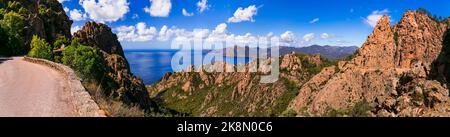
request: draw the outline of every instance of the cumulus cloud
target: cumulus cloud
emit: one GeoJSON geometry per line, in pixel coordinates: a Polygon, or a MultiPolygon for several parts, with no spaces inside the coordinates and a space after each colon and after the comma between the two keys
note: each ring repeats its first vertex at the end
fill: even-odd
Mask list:
{"type": "Polygon", "coordinates": [[[291,43],[295,41],[295,37],[294,33],[290,31],[286,31],[286,32],[280,35],[280,41],[282,42],[291,43]]]}
{"type": "Polygon", "coordinates": [[[195,29],[193,32],[193,37],[198,38],[204,39],[208,37],[210,33],[211,32],[207,29],[195,29]]]}
{"type": "Polygon", "coordinates": [[[283,45],[289,46],[295,43],[295,37],[292,31],[287,31],[280,35],[275,35],[271,32],[264,36],[260,37],[254,35],[250,33],[246,33],[243,35],[232,34],[227,32],[228,27],[226,23],[222,23],[217,25],[214,29],[205,29],[199,28],[191,30],[187,30],[179,28],[175,26],[169,27],[166,25],[162,26],[159,31],[154,27],[149,27],[144,23],[139,23],[132,26],[121,26],[114,29],[117,33],[120,41],[140,42],[156,40],[162,42],[167,42],[173,40],[192,40],[197,38],[202,39],[206,41],[213,42],[222,42],[229,41],[236,42],[235,44],[242,46],[246,45],[249,46],[255,46],[250,44],[250,42],[257,42],[259,38],[265,38],[269,40],[273,38],[282,38],[283,45]]]}
{"type": "Polygon", "coordinates": [[[77,31],[82,29],[81,28],[80,26],[73,26],[71,29],[71,34],[73,34],[77,31]]]}
{"type": "Polygon", "coordinates": [[[113,22],[118,20],[124,17],[126,13],[130,12],[129,11],[129,3],[125,0],[99,0],[97,3],[97,0],[80,0],[79,3],[84,9],[84,10],[88,15],[89,18],[95,21],[102,22],[113,22]]]}
{"type": "Polygon", "coordinates": [[[182,29],[175,27],[168,28],[165,24],[160,30],[158,36],[157,40],[162,41],[167,41],[172,39],[173,38],[181,37],[186,38],[192,37],[193,35],[193,33],[185,30],[186,29],[182,29]]]}
{"type": "Polygon", "coordinates": [[[69,13],[70,18],[75,21],[81,21],[86,19],[87,17],[87,15],[80,10],[76,9],[72,10],[70,10],[69,13]]]}
{"type": "Polygon", "coordinates": [[[227,24],[223,23],[222,23],[218,25],[217,25],[214,31],[215,32],[213,33],[222,34],[226,33],[227,29],[227,24]]]}
{"type": "Polygon", "coordinates": [[[192,13],[187,12],[187,10],[183,8],[182,10],[182,14],[185,16],[192,16],[195,14],[191,12],[192,13]]]}
{"type": "Polygon", "coordinates": [[[308,23],[312,24],[317,23],[320,19],[319,18],[315,18],[308,23]]]}
{"type": "Polygon", "coordinates": [[[207,4],[207,0],[201,0],[197,2],[197,10],[201,13],[208,9],[209,9],[210,5],[207,4]]]}
{"type": "Polygon", "coordinates": [[[157,31],[155,27],[147,27],[146,23],[140,22],[133,26],[121,26],[117,28],[116,29],[118,37],[120,41],[134,41],[134,42],[138,41],[140,42],[145,41],[149,41],[155,39],[153,38],[157,36],[157,31]]]}
{"type": "Polygon", "coordinates": [[[333,37],[333,36],[327,33],[322,33],[320,36],[321,39],[328,39],[333,37]]]}
{"type": "Polygon", "coordinates": [[[58,0],[58,2],[62,3],[67,1],[71,1],[69,0],[58,0]]]}
{"type": "Polygon", "coordinates": [[[313,33],[307,33],[309,34],[305,34],[303,37],[303,40],[306,42],[310,42],[311,41],[315,38],[315,34],[313,33]]]}
{"type": "Polygon", "coordinates": [[[231,17],[228,19],[228,23],[236,23],[246,21],[254,22],[253,16],[257,15],[257,12],[258,8],[254,5],[252,5],[248,7],[244,9],[245,8],[240,7],[237,9],[233,15],[233,17],[231,17]]]}
{"type": "Polygon", "coordinates": [[[269,32],[266,36],[268,38],[270,38],[274,36],[274,33],[273,32],[269,32]]]}
{"type": "Polygon", "coordinates": [[[389,10],[387,9],[383,9],[385,10],[378,10],[372,11],[372,13],[365,18],[363,19],[365,23],[371,26],[371,27],[375,27],[376,25],[383,15],[387,15],[389,14],[389,10]]]}
{"type": "Polygon", "coordinates": [[[168,17],[172,7],[171,1],[169,0],[150,0],[151,4],[151,6],[149,7],[145,7],[144,10],[145,12],[150,14],[151,16],[156,17],[168,17]]]}

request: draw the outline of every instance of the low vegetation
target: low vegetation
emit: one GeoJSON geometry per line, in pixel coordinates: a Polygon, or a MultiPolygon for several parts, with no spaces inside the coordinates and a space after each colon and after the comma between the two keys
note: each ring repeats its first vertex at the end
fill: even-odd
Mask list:
{"type": "Polygon", "coordinates": [[[439,22],[443,22],[446,21],[446,18],[445,18],[441,16],[433,15],[431,12],[424,8],[419,8],[416,10],[424,14],[425,14],[430,17],[433,21],[439,22]]]}
{"type": "MultiPolygon", "coordinates": [[[[0,44],[0,54],[1,54],[5,56],[10,56],[24,54],[25,51],[23,37],[23,29],[25,26],[25,18],[16,12],[14,11],[8,11],[10,12],[2,13],[2,17],[0,21],[0,37],[1,35],[0,44]]],[[[1,12],[5,12],[4,10],[1,12]]]]}
{"type": "Polygon", "coordinates": [[[338,60],[332,60],[322,57],[320,57],[321,62],[318,64],[316,64],[312,62],[308,59],[309,57],[308,55],[301,53],[297,53],[296,56],[300,58],[302,62],[302,67],[305,68],[308,73],[312,75],[318,74],[323,68],[331,66],[337,66],[338,64],[338,60]]]}
{"type": "Polygon", "coordinates": [[[364,99],[356,103],[349,109],[331,109],[326,115],[326,116],[331,117],[368,117],[371,109],[368,102],[364,99]]]}
{"type": "Polygon", "coordinates": [[[43,39],[42,39],[35,35],[32,40],[30,45],[31,49],[29,53],[28,52],[28,56],[36,58],[40,58],[49,60],[53,60],[53,50],[52,52],[53,47],[49,44],[43,39]]]}
{"type": "Polygon", "coordinates": [[[92,47],[82,45],[75,39],[74,39],[71,44],[71,45],[65,48],[63,52],[62,62],[76,71],[82,78],[87,79],[91,79],[100,80],[104,73],[104,67],[105,69],[103,62],[96,49],[92,47]]]}

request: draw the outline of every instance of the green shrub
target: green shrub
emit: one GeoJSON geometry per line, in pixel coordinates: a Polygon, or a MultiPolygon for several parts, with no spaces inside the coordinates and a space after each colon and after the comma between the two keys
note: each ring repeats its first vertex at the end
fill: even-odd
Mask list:
{"type": "Polygon", "coordinates": [[[36,58],[40,58],[49,60],[53,60],[53,56],[52,49],[54,48],[43,39],[39,38],[38,36],[34,35],[30,44],[31,49],[29,53],[28,52],[28,56],[36,58]]]}
{"type": "Polygon", "coordinates": [[[357,50],[352,54],[350,55],[345,57],[343,60],[344,61],[349,61],[355,58],[358,54],[358,50],[357,50]]]}
{"type": "Polygon", "coordinates": [[[348,109],[332,109],[325,114],[326,116],[331,117],[349,117],[347,116],[354,117],[365,117],[369,116],[369,114],[371,107],[370,107],[368,102],[364,99],[356,103],[355,104],[352,108],[348,109]]]}
{"type": "Polygon", "coordinates": [[[25,48],[22,35],[23,35],[23,30],[25,26],[25,18],[19,14],[15,12],[9,12],[5,14],[4,14],[3,18],[0,22],[0,26],[1,26],[3,32],[2,37],[5,40],[2,47],[3,52],[5,56],[19,55],[25,53],[25,48]]]}
{"type": "Polygon", "coordinates": [[[82,45],[77,42],[77,40],[74,40],[71,45],[71,46],[66,47],[63,52],[62,62],[76,71],[81,78],[88,79],[98,80],[103,76],[104,70],[104,64],[96,49],[91,47],[82,45]]]}
{"type": "Polygon", "coordinates": [[[5,13],[5,10],[4,9],[0,9],[0,20],[2,20],[5,13]]]}
{"type": "MultiPolygon", "coordinates": [[[[307,59],[308,57],[307,55],[302,53],[299,53],[295,55],[301,59],[302,67],[305,68],[308,73],[312,75],[318,74],[323,68],[335,65],[336,67],[338,63],[338,61],[336,60],[330,60],[323,57],[321,57],[321,62],[320,64],[316,64],[312,62],[311,62],[307,59]]],[[[335,69],[338,70],[338,69],[339,68],[335,69]]]]}
{"type": "Polygon", "coordinates": [[[22,6],[20,2],[16,1],[9,1],[8,4],[7,8],[10,10],[14,11],[18,11],[22,6]]]}
{"type": "Polygon", "coordinates": [[[8,36],[4,30],[0,27],[0,55],[8,55],[9,53],[8,54],[9,49],[6,44],[8,43],[8,36]]]}
{"type": "Polygon", "coordinates": [[[40,16],[44,16],[47,15],[48,11],[48,7],[47,9],[46,7],[42,5],[40,6],[39,7],[39,14],[40,16]]]}
{"type": "Polygon", "coordinates": [[[441,16],[438,17],[437,15],[434,15],[426,9],[424,8],[419,8],[416,10],[424,14],[425,14],[430,17],[433,21],[440,22],[446,21],[444,20],[446,19],[441,16]]]}
{"type": "Polygon", "coordinates": [[[280,117],[293,117],[297,116],[297,114],[294,110],[290,109],[287,109],[281,113],[280,117]]]}
{"type": "Polygon", "coordinates": [[[58,49],[61,48],[62,45],[69,46],[67,45],[71,44],[71,41],[67,38],[64,36],[59,36],[55,41],[53,44],[54,49],[58,49]]]}

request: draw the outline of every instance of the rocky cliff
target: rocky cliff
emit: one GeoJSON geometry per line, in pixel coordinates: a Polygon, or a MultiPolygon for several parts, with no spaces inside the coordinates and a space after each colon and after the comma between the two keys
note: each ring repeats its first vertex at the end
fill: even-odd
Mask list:
{"type": "Polygon", "coordinates": [[[442,53],[445,34],[449,27],[447,23],[434,20],[428,15],[420,11],[406,11],[400,21],[396,25],[390,26],[390,20],[388,16],[383,16],[379,21],[374,30],[352,60],[339,62],[339,72],[322,71],[300,89],[300,94],[290,103],[290,108],[296,111],[299,116],[312,115],[320,116],[327,115],[373,116],[450,116],[449,92],[446,81],[438,80],[431,74],[435,69],[435,62],[442,53]]]}
{"type": "Polygon", "coordinates": [[[400,21],[391,27],[389,16],[383,16],[360,49],[350,59],[336,63],[327,62],[316,56],[307,56],[296,54],[288,54],[281,57],[280,67],[281,71],[280,80],[272,84],[261,84],[257,82],[259,77],[258,73],[201,73],[185,72],[166,75],[162,81],[148,88],[152,95],[170,108],[197,116],[296,116],[380,116],[384,117],[425,116],[450,116],[449,83],[450,59],[450,19],[443,21],[434,19],[424,11],[417,11],[406,11],[400,21]],[[285,104],[286,100],[290,102],[288,106],[279,104],[285,104]]]}
{"type": "Polygon", "coordinates": [[[111,91],[110,93],[106,93],[106,95],[116,97],[128,104],[138,104],[144,108],[150,108],[153,104],[150,99],[147,91],[141,79],[137,78],[131,73],[130,68],[128,62],[124,56],[123,52],[122,47],[117,37],[106,24],[91,22],[86,22],[82,29],[74,33],[74,38],[78,39],[81,44],[94,47],[100,51],[102,58],[105,63],[106,70],[106,74],[103,80],[102,84],[106,83],[107,87],[102,87],[107,89],[105,91],[111,91]]]}
{"type": "Polygon", "coordinates": [[[329,67],[334,63],[318,55],[312,56],[301,54],[292,53],[283,56],[280,60],[280,65],[281,73],[278,81],[274,83],[264,84],[260,83],[261,76],[266,72],[271,71],[267,68],[258,68],[258,73],[248,71],[250,65],[256,65],[255,62],[251,62],[245,66],[246,72],[216,72],[204,71],[219,68],[234,68],[236,65],[229,64],[221,62],[216,62],[211,65],[205,65],[198,68],[199,72],[189,72],[196,69],[192,66],[185,72],[167,74],[161,81],[154,85],[147,87],[152,96],[162,104],[173,110],[192,116],[281,116],[287,114],[286,109],[289,103],[298,93],[298,89],[315,74],[323,68],[328,67],[325,70],[334,71],[336,67],[329,67]]]}
{"type": "MultiPolygon", "coordinates": [[[[59,36],[63,36],[71,39],[70,29],[73,22],[69,18],[65,13],[61,4],[56,0],[15,0],[17,6],[14,6],[6,8],[6,11],[13,10],[19,10],[10,8],[18,8],[22,7],[26,10],[22,10],[20,14],[25,17],[25,26],[22,35],[24,39],[25,50],[28,52],[30,49],[29,45],[34,34],[41,38],[46,39],[49,43],[53,43],[59,36]]],[[[0,3],[6,5],[11,1],[8,0],[0,0],[0,3]]]]}

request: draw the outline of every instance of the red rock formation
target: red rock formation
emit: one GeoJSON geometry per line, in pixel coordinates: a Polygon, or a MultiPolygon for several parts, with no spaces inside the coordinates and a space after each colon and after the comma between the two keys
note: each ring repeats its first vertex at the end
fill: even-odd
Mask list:
{"type": "Polygon", "coordinates": [[[98,49],[101,53],[107,68],[106,67],[107,76],[105,79],[113,81],[116,85],[109,85],[114,92],[112,94],[122,99],[125,103],[132,104],[140,104],[142,107],[147,108],[150,106],[154,105],[149,98],[148,93],[141,79],[134,76],[131,73],[129,65],[123,53],[122,47],[116,36],[107,25],[100,23],[91,22],[87,22],[82,29],[76,32],[73,37],[78,39],[80,43],[86,45],[94,47],[98,49]]]}
{"type": "Polygon", "coordinates": [[[419,11],[406,11],[406,12],[399,23],[391,27],[389,17],[383,16],[359,51],[356,57],[350,61],[339,63],[340,71],[332,74],[327,71],[323,71],[308,82],[308,84],[300,89],[300,94],[291,103],[290,108],[302,115],[305,111],[309,114],[323,116],[331,111],[338,112],[344,111],[347,115],[351,115],[360,108],[355,108],[355,104],[362,102],[371,107],[367,111],[369,116],[450,116],[450,105],[448,95],[449,89],[443,84],[430,78],[431,63],[436,60],[440,53],[443,46],[443,38],[447,25],[443,23],[436,22],[427,15],[419,11]],[[328,80],[322,77],[330,77],[328,80]]]}

